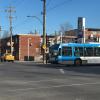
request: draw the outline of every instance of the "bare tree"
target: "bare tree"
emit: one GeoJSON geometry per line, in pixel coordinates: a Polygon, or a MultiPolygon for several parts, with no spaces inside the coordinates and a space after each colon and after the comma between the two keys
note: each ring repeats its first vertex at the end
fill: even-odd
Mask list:
{"type": "Polygon", "coordinates": [[[35,33],[31,31],[27,34],[33,34],[35,33]]]}
{"type": "Polygon", "coordinates": [[[10,35],[8,31],[4,31],[1,37],[1,38],[5,38],[10,37],[10,35]]]}
{"type": "Polygon", "coordinates": [[[60,32],[64,33],[62,34],[65,35],[66,31],[72,30],[73,29],[72,25],[68,22],[64,22],[66,23],[60,25],[60,32]]]}

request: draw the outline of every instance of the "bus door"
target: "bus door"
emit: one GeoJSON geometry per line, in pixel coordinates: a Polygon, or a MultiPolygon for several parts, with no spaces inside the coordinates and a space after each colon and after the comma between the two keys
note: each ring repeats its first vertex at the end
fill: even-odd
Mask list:
{"type": "Polygon", "coordinates": [[[59,63],[66,64],[73,64],[73,59],[74,61],[73,56],[73,48],[68,46],[66,47],[67,46],[61,48],[61,52],[60,56],[59,63]]]}

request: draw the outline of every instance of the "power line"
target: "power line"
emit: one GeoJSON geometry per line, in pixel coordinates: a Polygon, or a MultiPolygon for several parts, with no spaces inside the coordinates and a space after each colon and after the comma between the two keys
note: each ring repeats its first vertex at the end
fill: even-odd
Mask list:
{"type": "Polygon", "coordinates": [[[14,24],[14,29],[18,28],[16,27],[24,26],[22,25],[28,21],[28,19],[26,19],[24,20],[19,23],[15,25],[14,24]]]}
{"type": "Polygon", "coordinates": [[[17,8],[23,4],[24,2],[24,0],[17,0],[12,2],[15,4],[16,8],[17,8]]]}
{"type": "Polygon", "coordinates": [[[67,3],[71,2],[73,0],[66,0],[60,3],[55,5],[55,6],[48,9],[47,8],[47,12],[51,11],[55,9],[64,5],[67,3]]]}
{"type": "Polygon", "coordinates": [[[49,0],[46,6],[48,7],[50,4],[52,0],[49,0]]]}
{"type": "MultiPolygon", "coordinates": [[[[17,0],[14,2],[13,0],[13,2],[18,10],[19,6],[20,8],[22,4],[26,2],[23,2],[27,0],[17,0]]],[[[25,19],[25,20],[20,22],[18,26],[18,24],[14,25],[15,28],[17,26],[18,27],[22,25],[20,24],[26,22],[27,19],[25,19]]],[[[40,16],[42,14],[39,14],[35,16],[40,16]]]]}

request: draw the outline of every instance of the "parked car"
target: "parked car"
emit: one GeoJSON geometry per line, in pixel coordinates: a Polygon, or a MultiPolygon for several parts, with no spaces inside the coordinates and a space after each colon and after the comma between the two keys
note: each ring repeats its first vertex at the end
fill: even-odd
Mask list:
{"type": "Polygon", "coordinates": [[[10,61],[14,62],[14,56],[9,53],[5,54],[1,55],[0,59],[2,61],[0,62],[6,61],[10,61]]]}

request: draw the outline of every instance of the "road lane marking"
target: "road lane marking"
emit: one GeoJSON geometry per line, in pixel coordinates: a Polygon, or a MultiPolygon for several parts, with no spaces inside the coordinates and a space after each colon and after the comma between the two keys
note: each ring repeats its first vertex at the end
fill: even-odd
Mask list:
{"type": "Polygon", "coordinates": [[[16,89],[12,90],[11,88],[11,90],[7,90],[7,91],[11,92],[15,92],[19,91],[17,92],[22,91],[32,90],[45,89],[58,88],[65,87],[69,87],[76,86],[89,85],[95,85],[100,84],[100,82],[95,82],[97,83],[87,83],[79,84],[75,84],[63,85],[50,86],[46,87],[47,86],[43,87],[32,88],[20,89],[16,89]]]}
{"type": "Polygon", "coordinates": [[[8,83],[11,84],[9,83],[18,84],[31,84],[29,83],[34,84],[35,83],[36,84],[42,82],[48,82],[52,81],[50,82],[54,81],[58,81],[65,80],[65,78],[61,79],[63,78],[59,79],[55,79],[45,80],[33,81],[21,81],[21,82],[17,80],[17,81],[12,80],[14,81],[6,80],[0,83],[8,83]]]}
{"type": "Polygon", "coordinates": [[[30,83],[34,83],[45,82],[54,81],[59,80],[57,81],[62,80],[64,80],[66,78],[62,79],[63,78],[59,79],[55,79],[45,80],[33,81],[27,81],[29,82],[24,81],[23,83],[27,83],[25,84],[30,83]]]}
{"type": "Polygon", "coordinates": [[[65,74],[64,69],[59,69],[62,74],[65,74]]]}

